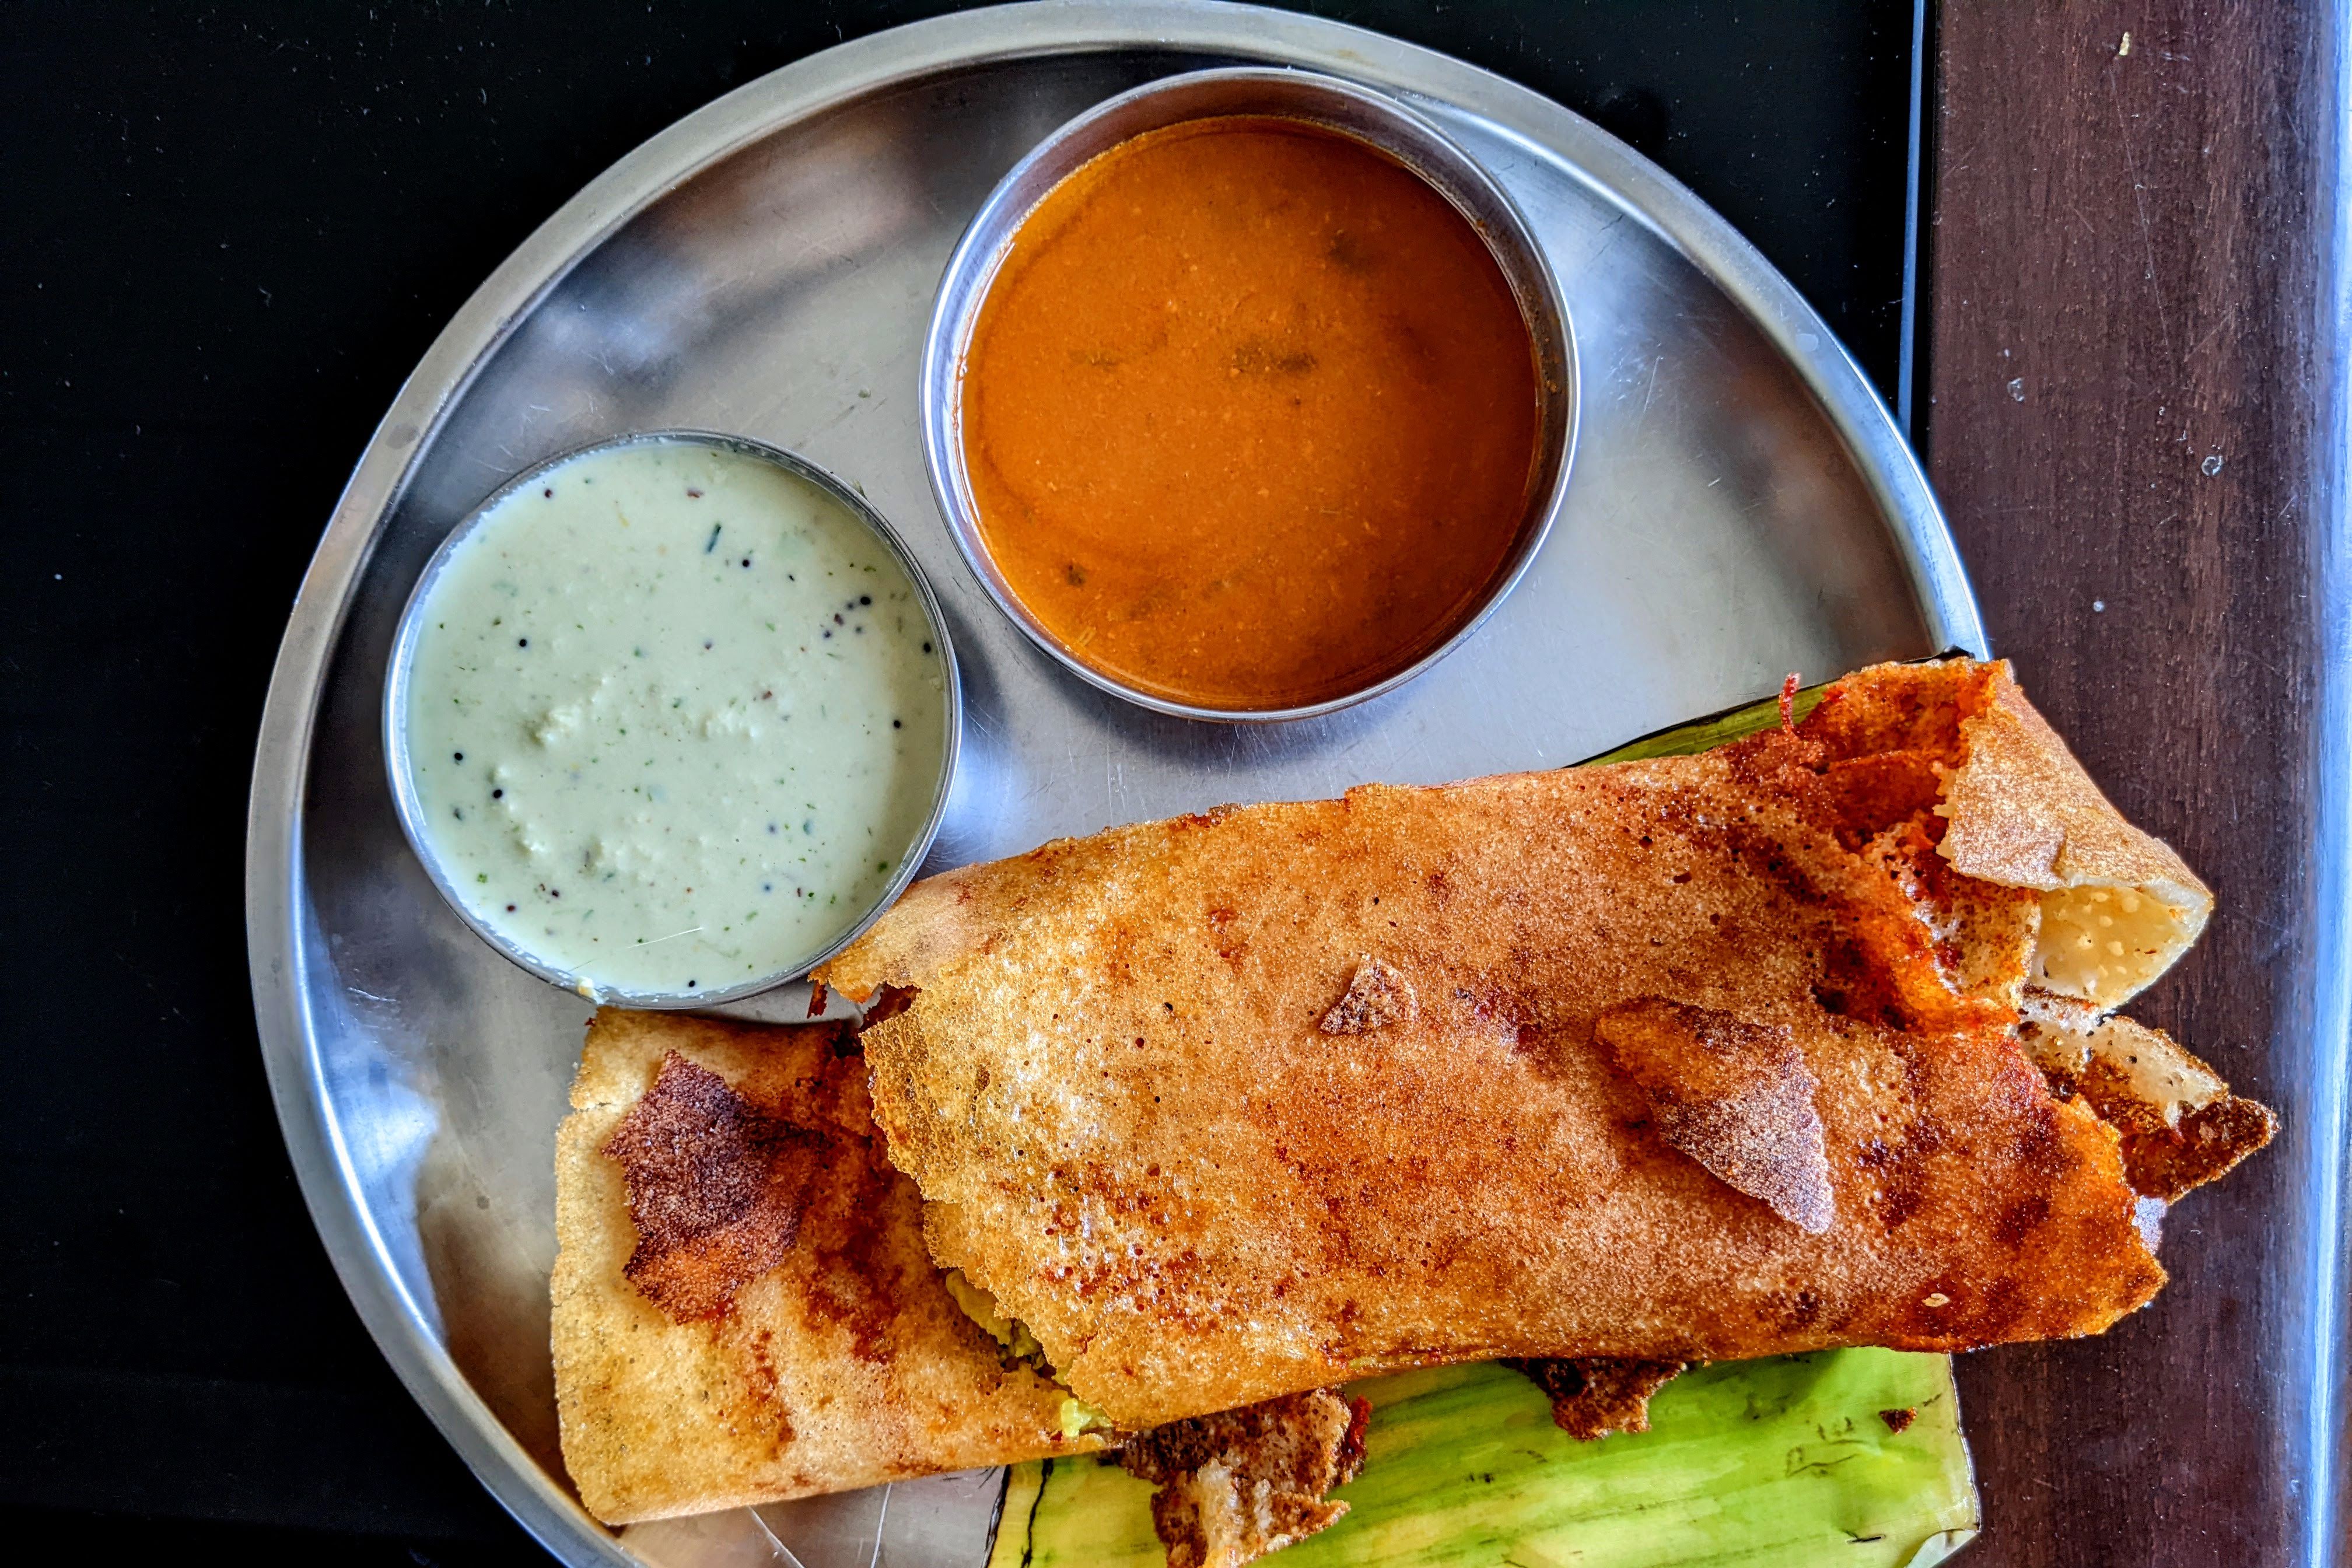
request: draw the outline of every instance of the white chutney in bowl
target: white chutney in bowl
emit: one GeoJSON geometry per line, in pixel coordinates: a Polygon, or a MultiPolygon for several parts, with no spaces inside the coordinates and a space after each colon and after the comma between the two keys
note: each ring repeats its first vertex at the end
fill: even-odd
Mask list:
{"type": "Polygon", "coordinates": [[[455,531],[424,574],[403,621],[387,689],[386,740],[403,825],[428,872],[470,925],[529,970],[593,996],[649,1006],[722,1001],[803,973],[851,940],[906,884],[936,830],[956,752],[955,666],[934,601],[887,526],[851,491],[795,457],[734,437],[668,433],[632,437],[562,458],[509,484],[455,531]]]}

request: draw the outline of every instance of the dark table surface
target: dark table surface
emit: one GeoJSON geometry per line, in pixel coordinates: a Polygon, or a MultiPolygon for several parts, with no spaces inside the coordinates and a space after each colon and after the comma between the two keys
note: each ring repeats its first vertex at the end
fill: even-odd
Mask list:
{"type": "Polygon", "coordinates": [[[2220,909],[2204,942],[2133,1010],[2178,1036],[2283,1116],[2278,1142],[2230,1182],[2186,1200],[2168,1224],[2163,1258],[2179,1284],[2098,1341],[1985,1352],[1960,1363],[1963,1408],[1994,1523],[1978,1554],[2005,1563],[2317,1564],[2352,1561],[2344,1486],[2343,1164],[2347,934],[2352,533],[2346,525],[2345,9],[2341,5],[2069,4],[1947,5],[1936,49],[1924,401],[1927,466],[1976,582],[1989,635],[2124,811],[2178,847],[2215,887],[2220,909]]]}
{"type": "MultiPolygon", "coordinates": [[[[950,7],[925,4],[406,5],[19,4],[0,16],[0,700],[5,1037],[15,1089],[1,1110],[0,1506],[96,1561],[215,1546],[253,1558],[445,1563],[543,1560],[462,1469],[376,1357],[315,1241],[278,1141],[252,1030],[240,900],[246,787],[263,689],[294,588],[346,473],[405,372],[483,275],[572,191],[646,135],[732,86],[840,39],[950,7]]],[[[2326,875],[2306,854],[2329,809],[2318,744],[2328,703],[2323,567],[2340,466],[2327,468],[2329,208],[2313,196],[2329,163],[2328,23],[2172,5],[2134,55],[2082,56],[2069,5],[2012,31],[2007,5],[1951,21],[1929,56],[1931,246],[1918,343],[1929,450],[1998,639],[2105,779],[2140,778],[2121,802],[2246,900],[2160,1004],[2223,1068],[2286,1104],[2290,1139],[2329,1135],[2289,1080],[2324,1036],[2326,875]],[[2247,173],[2217,256],[2152,221],[2211,223],[2172,159],[2210,178],[2206,138],[2247,173]],[[2177,459],[2168,385],[2205,386],[2189,450],[2225,456],[2222,482],[2177,459]],[[2065,188],[2063,170],[2139,147],[2135,177],[2065,188]],[[2126,331],[2075,299],[2124,279],[2137,304],[2126,331]],[[2177,765],[2144,768],[2149,721],[2185,727],[2177,765]],[[2020,261],[2074,223],[2080,243],[2037,270],[2020,261]],[[2169,62],[2194,48],[2232,63],[2221,80],[2169,62]]],[[[1793,278],[1892,400],[1906,402],[1904,293],[1914,13],[1909,4],[1369,3],[1312,7],[1467,58],[1591,114],[1691,184],[1793,278]]],[[[2278,1563],[2331,1485],[2294,1454],[2259,1452],[2212,1477],[2137,1394],[2129,1338],[1972,1365],[1970,1424],[1997,1523],[1980,1563],[2278,1563]],[[2081,1390],[2109,1398],[2088,1460],[2067,1440],[2081,1390]],[[2134,1522],[2119,1536],[2065,1517],[2071,1506],[2134,1522]]],[[[2309,1359],[2314,1340],[2243,1282],[2167,1297],[2160,1352],[2309,1359]]],[[[2212,1201],[2174,1262],[2192,1276],[2273,1266],[2309,1287],[2322,1261],[2269,1262],[2243,1243],[2311,1167],[2297,1154],[2212,1201]]],[[[2278,1378],[2222,1362],[2197,1388],[2220,1418],[2276,1447],[2278,1378]]]]}

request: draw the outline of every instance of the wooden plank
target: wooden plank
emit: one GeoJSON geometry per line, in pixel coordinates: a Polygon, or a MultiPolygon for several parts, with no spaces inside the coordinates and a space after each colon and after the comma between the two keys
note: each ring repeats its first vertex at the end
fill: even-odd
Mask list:
{"type": "Polygon", "coordinates": [[[1979,593],[1991,641],[2126,812],[2176,845],[2217,889],[2220,911],[2200,947],[2133,1011],[2175,1034],[2285,1117],[2280,1142],[2217,1188],[2190,1197],[2172,1215],[2162,1253],[2175,1281],[2149,1310],[2097,1342],[1991,1352],[1963,1360],[1961,1384],[1990,1522],[1973,1564],[2265,1565],[2330,1560],[2331,1442],[2311,1431],[2334,1319],[2315,1308],[2339,1289],[2330,1257],[2342,1044],[2313,1018],[2329,929],[2323,902],[2346,896],[2324,856],[2318,717],[2326,702],[2326,549],[2342,524],[2340,358],[2329,323],[2341,65],[2336,5],[2065,0],[2030,5],[1983,0],[1942,8],[1935,49],[1926,432],[1929,467],[1979,593]]]}

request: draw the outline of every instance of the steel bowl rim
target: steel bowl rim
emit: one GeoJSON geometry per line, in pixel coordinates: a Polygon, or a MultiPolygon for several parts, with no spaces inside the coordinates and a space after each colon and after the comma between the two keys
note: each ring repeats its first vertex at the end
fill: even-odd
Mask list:
{"type": "Polygon", "coordinates": [[[1526,216],[1498,180],[1440,126],[1394,94],[1306,66],[1247,65],[1213,68],[1160,77],[1097,103],[1055,128],[1005,173],[969,220],[942,270],[920,353],[918,390],[921,447],[933,498],[965,564],[996,609],[1054,662],[1100,690],[1156,713],[1198,721],[1231,724],[1274,723],[1318,717],[1372,700],[1415,679],[1470,640],[1526,578],[1564,508],[1578,448],[1582,395],[1576,331],[1556,269],[1526,216]],[[1267,709],[1220,708],[1180,701],[1126,682],[1079,658],[1046,629],[1013,592],[982,543],[960,441],[963,363],[971,331],[1022,223],[1062,182],[1127,139],[1213,114],[1187,116],[1137,131],[1068,164],[1035,199],[1012,212],[1015,193],[1041,168],[1051,167],[1090,131],[1150,100],[1219,83],[1258,84],[1318,92],[1408,128],[1440,151],[1448,166],[1441,170],[1357,130],[1294,110],[1265,110],[1270,118],[1296,118],[1364,142],[1419,176],[1480,236],[1517,297],[1533,350],[1541,356],[1547,327],[1556,340],[1559,385],[1543,387],[1538,459],[1549,458],[1548,482],[1532,486],[1507,564],[1483,586],[1474,606],[1421,655],[1371,681],[1318,701],[1267,709]],[[1509,233],[1496,235],[1484,216],[1467,209],[1455,187],[1473,188],[1501,217],[1509,233]],[[1533,299],[1518,285],[1521,271],[1532,282],[1533,299]],[[1516,268],[1505,243],[1520,258],[1516,268]]]}
{"type": "Polygon", "coordinates": [[[466,512],[436,546],[412,586],[397,619],[383,683],[381,720],[384,763],[396,818],[412,854],[439,895],[468,929],[507,961],[548,984],[597,1003],[653,1011],[709,1007],[732,1002],[794,982],[842,952],[878,921],[915,876],[944,824],[961,755],[963,717],[960,668],[947,621],[928,578],[894,526],[872,503],[833,472],[789,448],[731,433],[690,427],[662,427],[583,442],[542,459],[502,482],[466,512]],[[780,468],[835,500],[882,542],[909,577],[933,636],[944,677],[944,742],[929,808],[887,885],[855,921],[814,957],[727,987],[688,992],[645,991],[609,986],[549,963],[481,919],[460,897],[443,860],[433,851],[410,763],[406,715],[410,679],[424,606],[451,559],[501,502],[583,456],[646,446],[698,447],[731,453],[780,468]]]}

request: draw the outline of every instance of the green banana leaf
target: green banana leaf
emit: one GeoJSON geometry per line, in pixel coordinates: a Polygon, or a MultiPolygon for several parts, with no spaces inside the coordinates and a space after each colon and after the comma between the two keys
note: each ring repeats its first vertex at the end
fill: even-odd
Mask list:
{"type": "MultiPolygon", "coordinates": [[[[1921,1568],[1942,1560],[1977,1532],[1979,1508],[1947,1356],[1855,1349],[1703,1367],[1684,1374],[1652,1400],[1650,1431],[1581,1443],[1554,1427],[1546,1397],[1522,1375],[1492,1363],[1446,1367],[1367,1380],[1348,1389],[1372,1401],[1363,1473],[1333,1495],[1350,1503],[1348,1518],[1280,1554],[1281,1568],[1696,1568],[1699,1564],[1765,1568],[1921,1568]]],[[[1013,1473],[991,1568],[1162,1568],[1149,1508],[1151,1489],[1102,1458],[1088,1456],[1020,1465],[1013,1473]]]]}
{"type": "MultiPolygon", "coordinates": [[[[1854,1349],[1702,1367],[1675,1379],[1650,1403],[1651,1430],[1582,1443],[1554,1427],[1546,1397],[1522,1375],[1491,1363],[1438,1368],[1363,1381],[1348,1389],[1372,1403],[1363,1473],[1334,1494],[1351,1505],[1348,1518],[1280,1555],[1281,1568],[1928,1568],[1974,1537],[1980,1515],[1948,1356],[1854,1349]]],[[[1163,1568],[1148,1507],[1151,1488],[1118,1468],[1115,1455],[1027,1463],[1013,1468],[989,1568],[1163,1568]]],[[[1591,760],[1595,764],[1694,753],[1779,723],[1777,696],[1642,739],[1591,760]]],[[[1810,713],[1823,689],[1798,692],[1793,716],[1810,713]]]]}
{"type": "MultiPolygon", "coordinates": [[[[1645,736],[1574,765],[1586,766],[1670,756],[1689,755],[1762,731],[1780,722],[1778,695],[1645,736]]],[[[1796,691],[1791,710],[1791,721],[1801,721],[1817,706],[1827,689],[1826,683],[1796,691]]]]}

